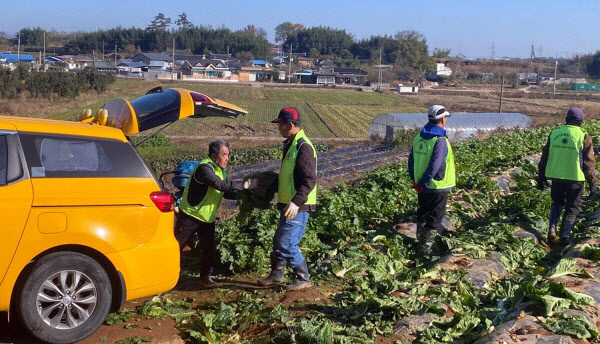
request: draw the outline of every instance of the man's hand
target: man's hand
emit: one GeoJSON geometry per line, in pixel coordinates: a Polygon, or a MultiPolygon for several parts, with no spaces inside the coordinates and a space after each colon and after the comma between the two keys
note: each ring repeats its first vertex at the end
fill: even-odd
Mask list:
{"type": "Polygon", "coordinates": [[[299,206],[298,206],[292,202],[289,202],[284,209],[284,215],[287,219],[291,219],[295,218],[298,212],[299,208],[299,206]]]}
{"type": "Polygon", "coordinates": [[[258,189],[263,187],[264,183],[262,178],[250,178],[244,182],[244,189],[258,189]]]}
{"type": "Polygon", "coordinates": [[[413,190],[414,188],[416,192],[419,193],[423,192],[425,188],[419,184],[414,182],[413,180],[412,184],[413,190]]]}
{"type": "Polygon", "coordinates": [[[546,188],[545,187],[549,186],[547,179],[543,178],[538,178],[537,181],[537,186],[538,190],[542,191],[546,188]]]}

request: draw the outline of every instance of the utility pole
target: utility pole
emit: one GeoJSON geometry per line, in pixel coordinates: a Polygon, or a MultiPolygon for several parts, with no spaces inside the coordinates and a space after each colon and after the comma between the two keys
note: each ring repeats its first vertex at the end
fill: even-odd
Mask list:
{"type": "Polygon", "coordinates": [[[20,30],[18,33],[18,48],[17,59],[17,63],[21,62],[20,61],[20,30]]]}
{"type": "Polygon", "coordinates": [[[46,71],[45,65],[46,49],[46,33],[44,30],[43,37],[43,45],[44,43],[43,50],[43,70],[46,71]]]}
{"type": "Polygon", "coordinates": [[[93,50],[93,69],[96,70],[96,61],[95,54],[95,50],[93,50]]]}
{"type": "Polygon", "coordinates": [[[501,91],[499,107],[499,113],[502,113],[502,103],[503,97],[504,81],[504,75],[503,73],[502,78],[501,91]]]}
{"type": "Polygon", "coordinates": [[[291,43],[290,50],[289,60],[288,77],[288,85],[292,84],[291,83],[291,69],[292,59],[293,43],[291,43]]]}
{"type": "Polygon", "coordinates": [[[102,57],[103,62],[105,59],[105,41],[103,41],[102,57]]]}
{"type": "Polygon", "coordinates": [[[115,68],[117,65],[117,45],[115,41],[114,60],[115,58],[115,68]]]}
{"type": "Polygon", "coordinates": [[[557,55],[555,59],[555,64],[554,79],[553,90],[553,94],[556,94],[556,88],[557,74],[557,70],[558,62],[557,55]]]}
{"type": "Polygon", "coordinates": [[[173,47],[172,66],[172,72],[171,79],[173,80],[174,71],[175,67],[175,37],[173,37],[173,47]]]}
{"type": "Polygon", "coordinates": [[[381,90],[381,82],[382,74],[381,70],[382,58],[382,48],[380,47],[379,65],[378,76],[378,84],[377,89],[380,90],[381,90]]]}

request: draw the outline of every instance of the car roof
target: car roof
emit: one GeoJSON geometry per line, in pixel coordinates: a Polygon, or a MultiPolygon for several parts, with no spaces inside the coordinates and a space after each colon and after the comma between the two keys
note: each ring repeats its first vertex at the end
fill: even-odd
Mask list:
{"type": "Polygon", "coordinates": [[[112,139],[127,142],[126,137],[120,129],[88,123],[75,122],[69,121],[35,118],[12,116],[0,116],[0,130],[14,130],[13,125],[20,132],[30,132],[56,134],[84,136],[99,138],[112,139]]]}

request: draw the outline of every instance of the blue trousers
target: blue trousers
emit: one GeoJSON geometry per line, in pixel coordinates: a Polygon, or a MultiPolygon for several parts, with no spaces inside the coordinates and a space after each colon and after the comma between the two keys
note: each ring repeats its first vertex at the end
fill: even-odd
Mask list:
{"type": "Polygon", "coordinates": [[[309,216],[309,212],[298,212],[295,218],[291,219],[286,219],[282,210],[280,213],[280,218],[273,242],[273,251],[272,255],[281,260],[285,260],[288,265],[294,268],[303,263],[304,259],[299,249],[298,245],[302,239],[306,226],[307,221],[309,216]]]}

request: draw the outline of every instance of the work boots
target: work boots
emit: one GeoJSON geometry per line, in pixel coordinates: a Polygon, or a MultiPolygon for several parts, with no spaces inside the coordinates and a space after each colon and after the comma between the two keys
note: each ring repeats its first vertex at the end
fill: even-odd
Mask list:
{"type": "Polygon", "coordinates": [[[417,226],[417,252],[422,255],[427,256],[431,255],[431,249],[436,233],[435,231],[426,228],[424,223],[418,223],[417,226]]]}
{"type": "Polygon", "coordinates": [[[559,241],[561,246],[565,246],[571,243],[572,241],[572,231],[575,225],[576,219],[576,217],[572,216],[568,216],[563,219],[560,230],[560,237],[559,241]]]}
{"type": "Polygon", "coordinates": [[[299,266],[293,268],[296,275],[296,280],[292,284],[286,285],[286,289],[292,291],[296,291],[311,288],[312,286],[309,277],[308,269],[307,264],[305,259],[299,266]]]}
{"type": "Polygon", "coordinates": [[[286,280],[284,275],[286,266],[286,260],[281,260],[273,255],[271,255],[271,272],[269,276],[265,278],[261,279],[257,281],[259,285],[263,286],[278,285],[282,284],[286,280]]]}
{"type": "Polygon", "coordinates": [[[557,205],[552,203],[550,213],[549,222],[548,243],[551,245],[558,244],[559,240],[558,235],[557,237],[556,231],[562,209],[557,205]]]}
{"type": "Polygon", "coordinates": [[[201,286],[204,288],[209,289],[214,288],[218,286],[218,283],[212,279],[212,276],[208,275],[201,277],[201,286]]]}

